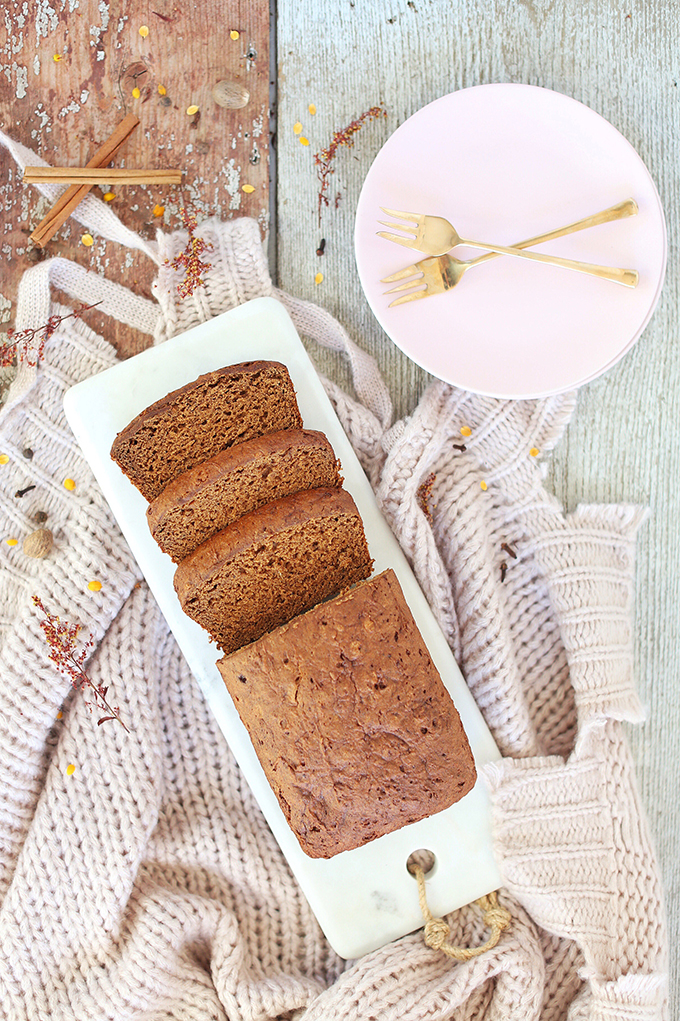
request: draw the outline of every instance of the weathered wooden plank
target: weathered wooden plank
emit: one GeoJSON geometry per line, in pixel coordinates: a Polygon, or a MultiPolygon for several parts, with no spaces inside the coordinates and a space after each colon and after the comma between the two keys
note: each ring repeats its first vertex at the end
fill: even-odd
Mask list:
{"type": "MultiPolygon", "coordinates": [[[[54,165],[82,166],[128,111],[136,114],[141,122],[115,161],[115,166],[179,168],[185,172],[182,187],[115,187],[112,206],[126,225],[151,239],[159,226],[169,230],[181,227],[177,211],[184,202],[202,219],[215,215],[225,219],[246,214],[257,219],[265,237],[269,216],[269,5],[263,0],[213,0],[185,5],[164,0],[128,3],[123,0],[61,0],[50,6],[35,0],[7,0],[0,23],[0,122],[4,130],[54,165]],[[220,107],[212,97],[212,87],[222,79],[234,80],[249,92],[248,104],[239,110],[220,107]],[[186,109],[196,105],[199,111],[189,116],[186,109]]],[[[20,275],[33,259],[62,254],[124,283],[138,293],[148,294],[156,270],[141,254],[125,252],[99,238],[90,249],[78,241],[85,229],[70,219],[41,254],[27,238],[50,205],[32,187],[23,185],[11,158],[0,149],[0,192],[6,216],[0,291],[12,303],[20,275]]],[[[90,312],[89,322],[102,329],[123,354],[131,354],[149,340],[90,312]]]]}
{"type": "MultiPolygon", "coordinates": [[[[642,796],[661,860],[669,908],[674,1002],[679,1002],[680,888],[679,817],[676,775],[680,749],[680,713],[676,690],[679,672],[680,446],[676,441],[680,383],[677,245],[679,209],[680,8],[674,0],[632,0],[624,5],[611,0],[516,0],[515,4],[494,0],[395,0],[387,5],[350,0],[279,0],[277,22],[279,78],[278,131],[278,270],[280,287],[325,306],[344,323],[355,340],[375,355],[389,383],[399,416],[412,410],[429,378],[396,350],[374,320],[361,291],[353,256],[354,212],[364,176],[380,147],[394,129],[424,104],[459,88],[490,82],[521,82],[556,89],[594,108],[627,137],[643,158],[658,186],[667,217],[670,241],[669,267],[661,304],[638,344],[614,370],[582,390],[573,424],[548,463],[549,483],[567,510],[583,502],[632,502],[650,507],[650,517],[641,530],[637,574],[637,678],[642,697],[649,710],[649,722],[631,732],[642,796]],[[316,218],[318,186],[312,159],[338,129],[380,100],[386,104],[387,120],[370,124],[357,135],[355,148],[338,155],[333,186],[342,199],[324,211],[320,230],[316,218]],[[299,120],[311,145],[302,147],[292,127],[299,120]],[[315,255],[320,236],[326,237],[326,255],[315,255]],[[322,284],[313,283],[319,268],[325,273],[322,284]],[[314,118],[306,110],[309,102],[317,104],[314,118]]],[[[334,353],[310,351],[325,374],[348,386],[347,370],[334,353]]]]}

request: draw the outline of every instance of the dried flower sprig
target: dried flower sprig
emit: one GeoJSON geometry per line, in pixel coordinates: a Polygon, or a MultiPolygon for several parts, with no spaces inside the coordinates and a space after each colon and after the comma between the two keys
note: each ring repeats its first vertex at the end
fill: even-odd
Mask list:
{"type": "Polygon", "coordinates": [[[82,625],[67,623],[48,611],[39,596],[34,595],[31,600],[45,617],[39,623],[50,648],[49,659],[53,661],[61,671],[70,677],[73,687],[77,690],[91,689],[96,707],[106,714],[98,720],[98,725],[111,720],[117,720],[129,734],[129,730],[120,716],[118,708],[110,705],[106,697],[109,688],[94,683],[84,671],[83,665],[88,653],[94,642],[92,635],[83,643],[80,651],[76,651],[78,636],[82,625]]]}
{"type": "Polygon", "coordinates": [[[90,305],[83,305],[66,315],[62,316],[55,314],[48,319],[47,323],[34,329],[27,329],[18,332],[11,328],[7,332],[7,341],[0,344],[0,366],[6,367],[12,364],[16,356],[24,360],[28,365],[35,366],[43,356],[46,344],[61,323],[70,318],[80,318],[82,313],[102,303],[100,301],[90,305]]]}
{"type": "Polygon", "coordinates": [[[194,236],[197,223],[196,217],[188,212],[183,206],[179,211],[183,223],[189,235],[186,247],[171,261],[167,260],[172,268],[178,270],[184,269],[184,277],[177,286],[177,291],[182,299],[192,295],[197,287],[204,284],[203,274],[211,268],[211,263],[202,261],[201,257],[204,252],[212,250],[213,246],[202,238],[194,236]]]}
{"type": "Polygon", "coordinates": [[[417,493],[417,500],[420,507],[431,526],[433,522],[433,515],[430,503],[432,496],[432,492],[436,477],[435,473],[430,473],[424,481],[418,488],[417,493]]]}
{"type": "Polygon", "coordinates": [[[335,168],[331,165],[340,147],[353,147],[355,141],[354,136],[367,121],[387,116],[387,111],[381,103],[367,110],[343,129],[335,132],[328,147],[313,155],[320,186],[318,197],[318,222],[321,226],[322,207],[329,205],[328,190],[330,183],[330,176],[335,172],[335,168]]]}

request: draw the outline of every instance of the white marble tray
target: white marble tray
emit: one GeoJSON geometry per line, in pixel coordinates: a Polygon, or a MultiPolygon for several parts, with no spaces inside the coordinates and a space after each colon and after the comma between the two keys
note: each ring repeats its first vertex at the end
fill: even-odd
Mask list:
{"type": "Polygon", "coordinates": [[[327,860],[309,858],[302,851],[280,809],[215,664],[219,654],[202,629],[182,612],[173,587],[174,565],[152,539],[146,521],[146,502],[108,455],[115,434],[149,404],[201,374],[225,365],[256,358],[281,360],[290,370],[305,427],[325,431],[341,463],[346,486],[361,512],[376,573],[392,566],[433,658],[461,716],[478,766],[500,755],[451,654],[450,649],[397,542],[377,506],[373,492],[286,311],[276,299],[260,297],[72,387],[66,394],[64,412],[160,607],[314,913],[333,948],[344,958],[356,958],[423,925],[415,881],[406,868],[407,857],[417,848],[432,850],[437,863],[428,876],[428,903],[436,916],[451,911],[499,887],[500,877],[493,857],[489,800],[482,781],[459,803],[436,815],[327,860]]]}

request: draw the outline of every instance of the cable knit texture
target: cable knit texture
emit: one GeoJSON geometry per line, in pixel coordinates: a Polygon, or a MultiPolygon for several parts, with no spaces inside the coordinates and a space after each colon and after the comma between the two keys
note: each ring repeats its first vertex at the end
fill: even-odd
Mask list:
{"type": "MultiPolygon", "coordinates": [[[[213,244],[207,287],[180,303],[174,273],[165,262],[187,241],[179,232],[141,248],[160,265],[153,304],[60,259],[38,264],[22,280],[17,327],[38,326],[61,307],[49,303],[51,283],[81,300],[104,297],[106,310],[161,340],[250,298],[270,293],[284,302],[303,337],[335,349],[352,364],[358,401],[326,381],[327,390],[504,756],[484,770],[492,798],[496,851],[505,884],[498,897],[513,919],[494,949],[461,964],[426,946],[419,931],[355,961],[344,962],[328,947],[168,629],[65,422],[61,403],[65,388],[115,362],[113,349],[79,320],[66,320],[51,339],[38,370],[22,365],[0,418],[0,513],[2,517],[0,693],[0,1015],[12,1020],[264,1021],[273,1018],[492,1021],[653,1021],[666,1016],[666,940],[658,872],[637,793],[622,723],[642,717],[631,674],[632,585],[636,531],[645,514],[635,506],[583,507],[567,516],[543,487],[540,457],[557,443],[574,408],[574,394],[539,401],[497,402],[433,382],[410,418],[391,426],[391,401],[374,363],[326,312],[273,289],[255,222],[203,223],[199,232],[213,244]],[[50,611],[82,625],[95,638],[87,673],[108,688],[132,732],[111,721],[103,725],[50,661],[31,598],[36,592],[50,611]],[[56,542],[48,558],[32,561],[21,550],[38,511],[45,511],[56,542]],[[418,489],[432,475],[428,515],[418,489]],[[472,430],[463,452],[458,448],[463,424],[472,430]]],[[[478,909],[471,905],[447,917],[456,945],[482,944],[487,937],[478,909]]],[[[129,239],[99,207],[93,228],[128,245],[129,239]]]]}

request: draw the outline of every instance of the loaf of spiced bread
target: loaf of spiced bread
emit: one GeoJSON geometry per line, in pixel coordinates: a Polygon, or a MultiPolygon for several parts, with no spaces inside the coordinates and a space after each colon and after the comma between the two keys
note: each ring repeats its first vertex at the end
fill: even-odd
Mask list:
{"type": "Polygon", "coordinates": [[[474,760],[460,717],[423,641],[394,572],[389,570],[316,607],[241,649],[220,659],[217,664],[280,806],[305,854],[326,859],[447,808],[470,791],[477,780],[474,760]]]}
{"type": "Polygon", "coordinates": [[[361,517],[351,495],[341,488],[319,488],[295,493],[266,504],[240,518],[208,539],[180,563],[175,573],[174,586],[184,612],[204,628],[224,652],[232,652],[345,588],[370,575],[372,564],[361,517]]]}
{"type": "Polygon", "coordinates": [[[301,428],[302,422],[292,382],[285,366],[275,361],[251,361],[233,365],[202,375],[192,382],[168,394],[141,412],[115,437],[110,456],[150,503],[177,476],[228,447],[256,436],[288,428],[301,428]]]}
{"type": "Polygon", "coordinates": [[[342,482],[339,472],[339,464],[330,443],[323,433],[310,430],[286,429],[253,438],[222,451],[174,479],[153,501],[147,511],[147,519],[152,534],[161,548],[176,562],[181,561],[214,533],[226,527],[238,518],[267,503],[304,489],[339,487],[342,482]]]}

